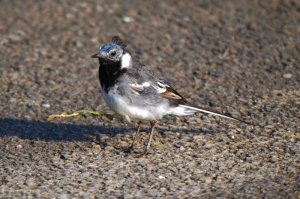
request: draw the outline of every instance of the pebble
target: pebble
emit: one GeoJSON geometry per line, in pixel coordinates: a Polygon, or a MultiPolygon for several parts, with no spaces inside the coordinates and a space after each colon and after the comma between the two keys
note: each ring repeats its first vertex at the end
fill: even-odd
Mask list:
{"type": "Polygon", "coordinates": [[[33,188],[35,188],[37,184],[35,179],[31,177],[30,176],[27,180],[26,178],[26,182],[25,182],[28,187],[32,189],[33,188]]]}
{"type": "Polygon", "coordinates": [[[100,151],[101,150],[101,146],[98,144],[92,143],[93,150],[94,149],[100,151]]]}
{"type": "Polygon", "coordinates": [[[8,101],[11,102],[16,102],[17,101],[16,98],[12,98],[8,101]]]}
{"type": "Polygon", "coordinates": [[[103,12],[104,10],[104,8],[102,6],[98,5],[96,7],[97,12],[103,12]]]}
{"type": "Polygon", "coordinates": [[[283,75],[284,78],[289,79],[293,76],[291,75],[293,74],[287,73],[283,75]]]}
{"type": "Polygon", "coordinates": [[[42,107],[46,108],[50,108],[51,107],[50,104],[46,103],[44,103],[43,105],[42,103],[42,107]]]}
{"type": "Polygon", "coordinates": [[[165,177],[161,175],[159,175],[158,178],[161,179],[165,179],[165,177]]]}
{"type": "Polygon", "coordinates": [[[133,18],[128,16],[124,16],[123,19],[123,20],[125,23],[129,23],[133,22],[133,18]]]}

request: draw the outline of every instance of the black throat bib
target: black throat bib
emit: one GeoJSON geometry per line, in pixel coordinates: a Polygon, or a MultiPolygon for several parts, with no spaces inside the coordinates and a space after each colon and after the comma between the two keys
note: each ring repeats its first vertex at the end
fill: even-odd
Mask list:
{"type": "Polygon", "coordinates": [[[109,89],[109,88],[113,86],[118,82],[118,78],[127,70],[125,69],[121,69],[121,61],[116,62],[108,61],[101,61],[99,58],[99,65],[100,63],[99,70],[99,78],[101,86],[107,94],[109,89]]]}

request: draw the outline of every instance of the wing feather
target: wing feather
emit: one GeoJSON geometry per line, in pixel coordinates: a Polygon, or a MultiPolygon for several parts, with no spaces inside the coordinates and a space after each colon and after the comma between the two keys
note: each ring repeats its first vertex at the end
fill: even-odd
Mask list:
{"type": "Polygon", "coordinates": [[[171,100],[175,100],[179,102],[184,103],[184,104],[187,103],[187,100],[174,89],[169,85],[161,81],[160,81],[158,82],[157,83],[157,84],[159,88],[158,90],[161,96],[167,99],[171,100]]]}
{"type": "Polygon", "coordinates": [[[161,81],[153,82],[146,82],[140,83],[134,82],[136,83],[131,83],[130,86],[131,89],[138,94],[144,93],[146,88],[151,87],[163,98],[167,99],[173,102],[175,102],[175,104],[186,104],[187,102],[187,100],[174,89],[171,86],[160,80],[161,81]]]}

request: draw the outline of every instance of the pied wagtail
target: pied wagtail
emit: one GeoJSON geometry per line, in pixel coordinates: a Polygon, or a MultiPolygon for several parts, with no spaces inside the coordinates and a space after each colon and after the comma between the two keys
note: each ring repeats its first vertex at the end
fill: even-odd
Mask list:
{"type": "Polygon", "coordinates": [[[150,121],[151,125],[151,132],[144,153],[145,153],[149,150],[155,127],[157,124],[157,120],[162,119],[163,116],[171,114],[179,116],[190,115],[196,112],[201,112],[210,114],[237,121],[245,122],[236,118],[198,107],[190,103],[179,93],[161,78],[156,76],[144,65],[143,65],[133,58],[126,48],[126,43],[121,40],[118,36],[114,36],[111,43],[103,44],[96,53],[91,56],[93,58],[97,58],[100,64],[99,71],[99,76],[101,87],[101,94],[105,101],[112,110],[125,117],[127,121],[131,122],[131,119],[136,119],[138,121],[138,127],[130,149],[132,148],[140,129],[141,121],[146,120],[150,121]]]}

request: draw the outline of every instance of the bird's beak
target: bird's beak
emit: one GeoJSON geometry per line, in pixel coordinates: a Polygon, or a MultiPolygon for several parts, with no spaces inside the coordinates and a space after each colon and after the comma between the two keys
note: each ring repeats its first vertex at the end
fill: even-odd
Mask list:
{"type": "Polygon", "coordinates": [[[100,52],[99,51],[97,52],[92,55],[91,54],[91,58],[99,58],[100,56],[100,52]]]}
{"type": "Polygon", "coordinates": [[[98,51],[92,55],[91,54],[91,58],[105,58],[106,57],[106,53],[105,53],[101,51],[98,51]]]}

